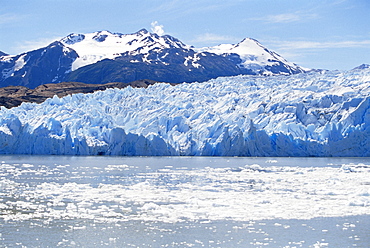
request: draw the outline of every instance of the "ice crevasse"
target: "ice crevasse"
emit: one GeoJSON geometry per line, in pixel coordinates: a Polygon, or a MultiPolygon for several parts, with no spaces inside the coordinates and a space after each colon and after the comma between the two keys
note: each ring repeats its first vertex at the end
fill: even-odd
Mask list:
{"type": "Polygon", "coordinates": [[[155,84],[145,89],[141,88],[110,89],[89,94],[80,94],[70,95],[63,98],[53,97],[41,104],[25,103],[18,107],[10,109],[2,107],[0,111],[0,154],[49,154],[72,155],[133,155],[166,156],[171,155],[198,156],[370,156],[370,69],[346,71],[325,71],[305,73],[289,76],[246,76],[224,77],[201,83],[186,83],[175,86],[164,84],[155,84]]]}

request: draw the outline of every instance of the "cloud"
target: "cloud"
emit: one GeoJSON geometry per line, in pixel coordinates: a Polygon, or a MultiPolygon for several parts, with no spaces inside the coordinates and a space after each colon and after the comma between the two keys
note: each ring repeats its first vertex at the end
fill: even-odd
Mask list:
{"type": "MultiPolygon", "coordinates": [[[[311,64],[312,68],[316,67],[321,62],[317,61],[312,62],[312,58],[315,57],[320,56],[320,54],[330,54],[326,56],[333,56],[340,48],[340,51],[348,51],[348,49],[354,49],[359,48],[362,50],[366,49],[370,49],[370,40],[362,39],[364,40],[350,40],[336,41],[336,40],[320,42],[321,41],[283,41],[279,40],[269,41],[266,40],[262,42],[270,49],[275,51],[281,55],[289,61],[293,61],[298,64],[311,64]]],[[[318,67],[322,67],[324,68],[328,65],[324,65],[318,67]]],[[[335,65],[332,69],[338,69],[335,65]]]]}
{"type": "Polygon", "coordinates": [[[157,21],[155,21],[151,23],[152,29],[151,27],[152,32],[158,34],[160,36],[164,35],[165,33],[163,27],[163,25],[159,25],[157,21]]]}
{"type": "Polygon", "coordinates": [[[272,23],[284,23],[300,21],[302,17],[296,14],[291,14],[289,13],[287,14],[271,15],[266,18],[266,21],[272,23]]]}
{"type": "Polygon", "coordinates": [[[55,41],[58,40],[62,39],[62,37],[50,37],[46,38],[42,38],[34,40],[22,41],[22,43],[17,43],[15,47],[11,48],[17,53],[15,54],[19,54],[23,52],[26,52],[38,49],[44,47],[45,47],[55,41]]]}
{"type": "Polygon", "coordinates": [[[18,21],[24,18],[24,17],[19,15],[7,13],[5,14],[0,14],[0,25],[11,23],[17,21],[18,21]]]}
{"type": "Polygon", "coordinates": [[[370,40],[364,40],[360,41],[331,41],[327,42],[305,41],[274,41],[273,43],[281,49],[289,50],[290,49],[318,49],[339,48],[357,48],[361,47],[368,48],[370,45],[370,40]]]}
{"type": "Polygon", "coordinates": [[[208,0],[187,1],[177,0],[162,0],[160,4],[151,9],[146,12],[150,15],[154,14],[164,16],[168,19],[176,19],[181,16],[187,16],[192,14],[201,13],[211,13],[215,11],[224,10],[227,8],[232,7],[244,2],[245,0],[222,1],[208,0]]]}
{"type": "Polygon", "coordinates": [[[205,33],[201,35],[199,35],[191,42],[198,43],[204,43],[211,44],[223,42],[232,42],[238,39],[234,37],[221,35],[209,33],[205,33]]]}
{"type": "Polygon", "coordinates": [[[295,13],[289,13],[273,15],[269,15],[264,17],[255,18],[251,18],[248,20],[261,21],[268,23],[288,23],[304,21],[308,20],[317,19],[319,15],[315,14],[308,14],[297,12],[295,13]]]}
{"type": "Polygon", "coordinates": [[[178,8],[178,6],[181,6],[181,1],[177,0],[173,0],[169,1],[165,1],[161,4],[158,6],[149,10],[149,12],[153,12],[151,13],[158,12],[169,12],[174,10],[178,8]]]}

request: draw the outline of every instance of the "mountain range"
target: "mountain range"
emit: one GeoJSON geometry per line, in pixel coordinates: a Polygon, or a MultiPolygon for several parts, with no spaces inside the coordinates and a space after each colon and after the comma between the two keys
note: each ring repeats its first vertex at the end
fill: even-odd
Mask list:
{"type": "Polygon", "coordinates": [[[267,49],[256,40],[247,38],[236,44],[222,44],[214,47],[194,48],[169,35],[160,36],[144,29],[132,34],[112,33],[108,31],[102,31],[85,34],[77,34],[73,33],[44,47],[17,55],[9,55],[0,51],[0,87],[11,86],[25,86],[32,89],[46,83],[75,82],[81,82],[91,84],[102,84],[114,82],[128,83],[137,80],[149,79],[157,81],[173,83],[192,82],[196,81],[201,82],[222,76],[249,75],[290,75],[305,72],[304,68],[289,62],[276,53],[267,49]]]}

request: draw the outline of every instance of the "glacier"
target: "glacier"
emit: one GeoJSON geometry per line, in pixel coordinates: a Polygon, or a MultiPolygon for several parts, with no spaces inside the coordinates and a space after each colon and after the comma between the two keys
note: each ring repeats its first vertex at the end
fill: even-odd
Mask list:
{"type": "Polygon", "coordinates": [[[18,107],[9,109],[2,107],[0,111],[0,154],[45,154],[68,155],[116,155],[139,156],[370,156],[370,68],[345,71],[319,71],[286,76],[245,76],[223,77],[200,83],[185,83],[174,86],[167,84],[156,84],[146,88],[110,89],[89,94],[77,94],[59,98],[55,96],[40,104],[24,103],[18,107]]]}

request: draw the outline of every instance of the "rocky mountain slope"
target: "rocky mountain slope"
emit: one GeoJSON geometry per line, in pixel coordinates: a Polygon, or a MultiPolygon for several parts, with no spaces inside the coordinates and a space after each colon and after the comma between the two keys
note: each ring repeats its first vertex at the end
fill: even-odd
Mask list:
{"type": "Polygon", "coordinates": [[[103,31],[86,34],[71,34],[60,40],[52,43],[46,47],[17,55],[8,55],[0,52],[0,87],[11,86],[25,86],[29,88],[35,88],[40,85],[48,83],[71,82],[80,82],[96,84],[115,82],[127,83],[137,80],[148,79],[165,82],[175,83],[204,81],[221,76],[246,75],[286,75],[304,72],[303,68],[288,62],[280,56],[264,47],[258,41],[251,39],[246,39],[235,45],[226,44],[209,48],[196,49],[183,43],[179,40],[169,35],[160,36],[143,29],[135,33],[129,34],[112,33],[108,31],[103,31]]]}

